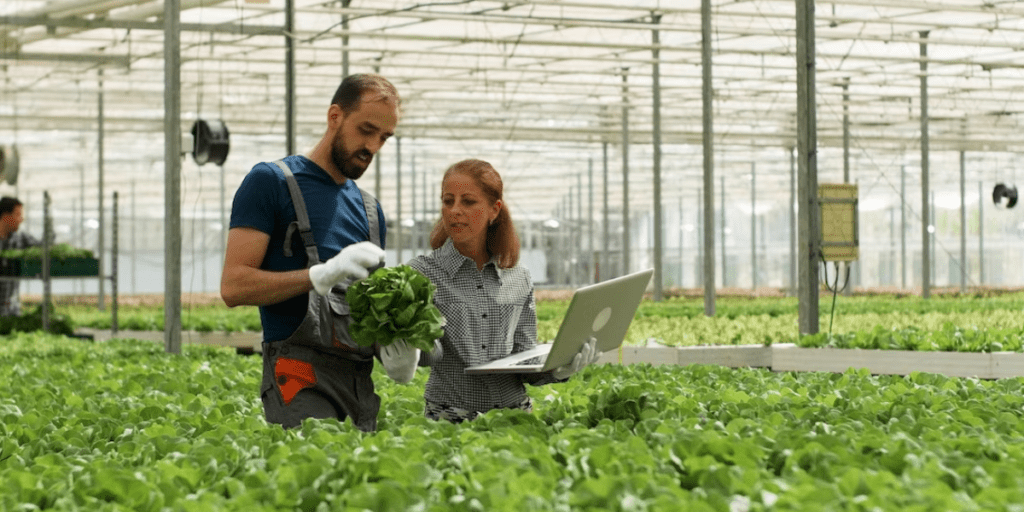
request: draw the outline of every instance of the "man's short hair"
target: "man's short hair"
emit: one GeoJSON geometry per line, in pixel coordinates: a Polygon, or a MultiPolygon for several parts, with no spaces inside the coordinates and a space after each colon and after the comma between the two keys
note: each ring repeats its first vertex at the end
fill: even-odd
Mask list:
{"type": "Polygon", "coordinates": [[[15,197],[5,196],[0,199],[0,216],[12,213],[17,206],[21,206],[23,203],[15,197]]]}
{"type": "Polygon", "coordinates": [[[400,112],[401,106],[401,99],[394,85],[381,75],[371,73],[353,74],[345,77],[336,91],[332,99],[332,104],[338,105],[346,116],[360,108],[360,102],[364,94],[372,92],[380,94],[384,100],[393,101],[400,112]]]}

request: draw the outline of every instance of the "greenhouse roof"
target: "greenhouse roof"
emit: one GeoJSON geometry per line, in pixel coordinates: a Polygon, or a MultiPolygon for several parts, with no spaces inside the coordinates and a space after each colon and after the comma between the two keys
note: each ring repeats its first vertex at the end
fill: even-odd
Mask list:
{"type": "MultiPolygon", "coordinates": [[[[381,153],[380,194],[388,215],[432,215],[439,172],[459,159],[474,157],[490,160],[505,178],[509,202],[523,215],[541,219],[600,194],[601,174],[609,168],[609,191],[617,208],[621,201],[623,167],[629,166],[629,208],[649,209],[655,167],[665,184],[664,202],[695,200],[702,183],[703,95],[701,2],[673,0],[516,1],[294,0],[293,30],[286,30],[285,0],[180,0],[181,128],[186,134],[197,119],[222,119],[231,132],[231,152],[224,167],[229,195],[252,164],[285,155],[286,41],[295,45],[296,149],[304,152],[323,135],[327,104],[344,72],[378,71],[396,84],[404,100],[399,142],[389,143],[381,153]],[[399,200],[398,181],[419,189],[399,200]]],[[[917,170],[922,136],[922,91],[926,91],[930,151],[1009,156],[1021,151],[1024,90],[1024,4],[1012,1],[935,1],[845,0],[815,6],[817,136],[823,180],[838,180],[845,167],[843,148],[849,148],[855,180],[872,182],[905,164],[917,170]]],[[[160,217],[164,195],[164,3],[145,0],[4,0],[0,14],[0,144],[17,146],[23,169],[17,193],[33,198],[48,189],[59,207],[95,207],[94,189],[138,195],[141,210],[160,217]]],[[[797,144],[796,12],[793,1],[718,1],[711,2],[711,75],[716,179],[747,180],[753,171],[765,200],[776,201],[790,190],[791,149],[797,144]]],[[[222,207],[218,177],[186,158],[182,171],[184,213],[199,216],[222,207]]],[[[989,179],[1018,163],[1015,156],[990,157],[971,169],[972,179],[989,179]]],[[[933,169],[935,187],[957,182],[955,168],[933,169]]]]}

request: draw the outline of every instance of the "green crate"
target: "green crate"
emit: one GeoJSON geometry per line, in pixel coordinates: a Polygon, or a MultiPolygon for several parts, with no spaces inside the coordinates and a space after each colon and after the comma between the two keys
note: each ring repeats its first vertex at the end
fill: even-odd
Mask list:
{"type": "MultiPolygon", "coordinates": [[[[99,276],[99,260],[95,258],[82,258],[72,257],[60,259],[50,259],[50,275],[55,277],[70,276],[99,276]]],[[[42,260],[5,260],[3,267],[5,275],[28,277],[37,277],[42,275],[42,260]]]]}

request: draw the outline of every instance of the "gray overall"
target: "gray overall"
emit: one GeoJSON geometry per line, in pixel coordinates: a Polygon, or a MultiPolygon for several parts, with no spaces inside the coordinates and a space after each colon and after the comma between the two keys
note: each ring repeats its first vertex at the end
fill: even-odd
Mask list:
{"type": "MultiPolygon", "coordinates": [[[[371,378],[375,347],[360,347],[349,336],[349,307],[344,295],[350,282],[344,282],[334,287],[326,297],[309,291],[307,311],[299,327],[288,339],[264,343],[263,358],[264,365],[261,392],[266,420],[290,428],[298,426],[304,418],[335,418],[342,422],[348,417],[356,427],[364,431],[375,431],[380,403],[371,378]]],[[[307,253],[307,268],[320,262],[303,197],[293,174],[283,161],[276,161],[284,173],[295,208],[297,220],[288,227],[284,247],[284,256],[291,256],[291,242],[293,234],[298,232],[307,253]]],[[[381,247],[376,198],[361,190],[369,225],[370,241],[381,247]]]]}

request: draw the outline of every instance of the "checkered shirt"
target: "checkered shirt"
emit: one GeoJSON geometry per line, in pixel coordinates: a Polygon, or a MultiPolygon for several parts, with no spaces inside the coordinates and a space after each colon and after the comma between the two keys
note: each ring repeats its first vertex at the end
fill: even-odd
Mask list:
{"type": "MultiPolygon", "coordinates": [[[[21,312],[18,280],[0,280],[0,316],[19,316],[21,312]]],[[[21,249],[40,245],[42,243],[30,235],[17,230],[5,239],[0,239],[0,251],[11,249],[21,249]]]]}
{"type": "Polygon", "coordinates": [[[532,281],[527,268],[519,266],[505,269],[498,268],[494,258],[479,271],[474,261],[458,252],[449,238],[439,249],[410,261],[409,265],[426,275],[437,287],[433,301],[447,320],[441,343],[443,355],[438,361],[431,361],[431,372],[425,389],[425,399],[437,405],[482,412],[497,408],[518,408],[528,396],[524,384],[539,385],[557,382],[549,373],[472,375],[465,374],[465,367],[481,364],[532,348],[536,345],[536,310],[532,281]]]}

